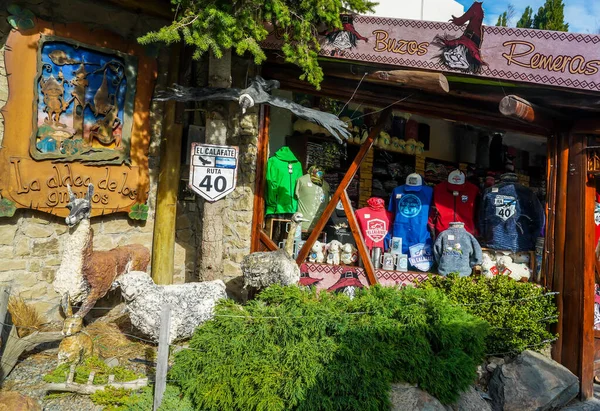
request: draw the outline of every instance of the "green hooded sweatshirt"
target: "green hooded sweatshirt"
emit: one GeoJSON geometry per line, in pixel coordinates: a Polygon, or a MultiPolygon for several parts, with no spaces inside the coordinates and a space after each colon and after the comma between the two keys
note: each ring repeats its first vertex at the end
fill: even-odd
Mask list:
{"type": "Polygon", "coordinates": [[[302,166],[289,147],[285,146],[279,149],[267,162],[267,167],[266,178],[267,182],[265,204],[266,202],[266,215],[273,214],[295,213],[297,210],[297,201],[294,196],[294,193],[297,179],[302,176],[302,166]]]}

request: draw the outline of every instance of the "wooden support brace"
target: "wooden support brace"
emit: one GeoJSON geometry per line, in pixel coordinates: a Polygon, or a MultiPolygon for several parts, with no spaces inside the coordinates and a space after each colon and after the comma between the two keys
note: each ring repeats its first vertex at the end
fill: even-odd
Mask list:
{"type": "Polygon", "coordinates": [[[262,228],[259,228],[259,238],[262,243],[271,251],[275,251],[279,248],[277,244],[268,236],[262,228]]]}
{"type": "Polygon", "coordinates": [[[373,265],[367,248],[355,215],[348,195],[345,189],[342,194],[341,199],[348,221],[351,230],[357,246],[359,255],[361,259],[370,285],[373,285],[377,283],[374,267],[373,265]]]}
{"type": "Polygon", "coordinates": [[[376,125],[371,130],[369,134],[336,190],[307,240],[300,251],[296,260],[298,264],[302,264],[306,259],[312,247],[328,221],[343,193],[347,188],[356,174],[360,166],[373,144],[375,136],[378,136],[384,123],[388,118],[392,111],[391,106],[383,111],[376,125]]]}

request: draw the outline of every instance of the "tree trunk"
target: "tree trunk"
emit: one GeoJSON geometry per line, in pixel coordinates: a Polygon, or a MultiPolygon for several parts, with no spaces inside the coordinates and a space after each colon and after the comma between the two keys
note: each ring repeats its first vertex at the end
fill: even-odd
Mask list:
{"type": "MultiPolygon", "coordinates": [[[[220,200],[215,202],[203,201],[201,222],[202,226],[200,253],[198,264],[199,277],[200,281],[207,281],[222,278],[223,274],[223,212],[224,202],[220,200]]],[[[207,113],[205,142],[208,144],[227,145],[228,125],[230,112],[229,108],[230,103],[210,103],[207,113]]],[[[222,58],[218,59],[211,55],[209,62],[209,70],[208,87],[231,87],[231,52],[227,51],[222,58]]]]}

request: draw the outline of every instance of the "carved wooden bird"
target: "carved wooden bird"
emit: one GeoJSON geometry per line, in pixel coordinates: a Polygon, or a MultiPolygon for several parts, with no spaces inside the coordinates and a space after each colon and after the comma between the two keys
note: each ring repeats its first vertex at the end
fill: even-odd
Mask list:
{"type": "Polygon", "coordinates": [[[167,90],[157,92],[155,99],[159,101],[172,100],[184,102],[191,101],[210,101],[221,100],[238,102],[243,114],[249,108],[257,104],[267,104],[289,110],[298,117],[315,123],[325,128],[341,143],[351,135],[346,123],[339,119],[336,115],[305,107],[289,100],[271,95],[271,90],[279,88],[280,84],[277,80],[266,80],[257,75],[251,82],[250,86],[244,89],[232,88],[214,88],[210,87],[192,88],[175,85],[167,90]]]}

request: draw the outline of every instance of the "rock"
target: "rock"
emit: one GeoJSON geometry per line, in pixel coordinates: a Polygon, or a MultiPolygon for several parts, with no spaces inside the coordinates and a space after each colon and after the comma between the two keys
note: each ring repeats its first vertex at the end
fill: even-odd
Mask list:
{"type": "Polygon", "coordinates": [[[16,224],[2,224],[4,225],[0,225],[0,245],[12,245],[14,240],[15,235],[17,231],[18,227],[16,224]]]}
{"type": "Polygon", "coordinates": [[[404,383],[394,384],[393,383],[390,391],[391,411],[446,411],[447,409],[434,397],[422,390],[412,385],[404,383]]]}
{"type": "Polygon", "coordinates": [[[41,411],[42,409],[38,402],[31,398],[14,391],[8,391],[4,392],[0,392],[0,411],[41,411]]]}
{"type": "Polygon", "coordinates": [[[36,256],[57,255],[59,248],[59,242],[57,238],[52,238],[48,240],[43,240],[35,241],[31,250],[33,255],[36,256]]]}
{"type": "Polygon", "coordinates": [[[492,409],[491,404],[482,397],[479,391],[475,388],[471,386],[468,390],[461,394],[460,399],[454,404],[449,407],[452,411],[491,411],[492,409]]]}
{"type": "Polygon", "coordinates": [[[566,407],[560,411],[595,411],[600,410],[600,399],[592,398],[584,402],[576,401],[572,402],[566,407]]]}
{"type": "Polygon", "coordinates": [[[0,271],[6,271],[25,270],[26,268],[27,262],[26,260],[16,259],[1,259],[0,262],[0,271]]]}
{"type": "Polygon", "coordinates": [[[579,391],[579,383],[578,378],[563,366],[536,352],[526,350],[511,362],[498,366],[495,370],[489,383],[488,389],[492,399],[492,410],[497,411],[541,411],[559,409],[575,398],[579,391]]]}
{"type": "Polygon", "coordinates": [[[491,357],[488,361],[488,363],[486,367],[487,371],[492,372],[500,365],[503,365],[505,362],[503,358],[493,357],[491,357]]]}
{"type": "Polygon", "coordinates": [[[119,361],[117,358],[113,357],[112,357],[104,360],[104,363],[109,367],[115,367],[119,365],[119,361]]]}
{"type": "Polygon", "coordinates": [[[38,224],[27,224],[23,229],[23,233],[27,236],[33,238],[46,238],[51,236],[54,232],[54,230],[46,225],[38,224]]]}

